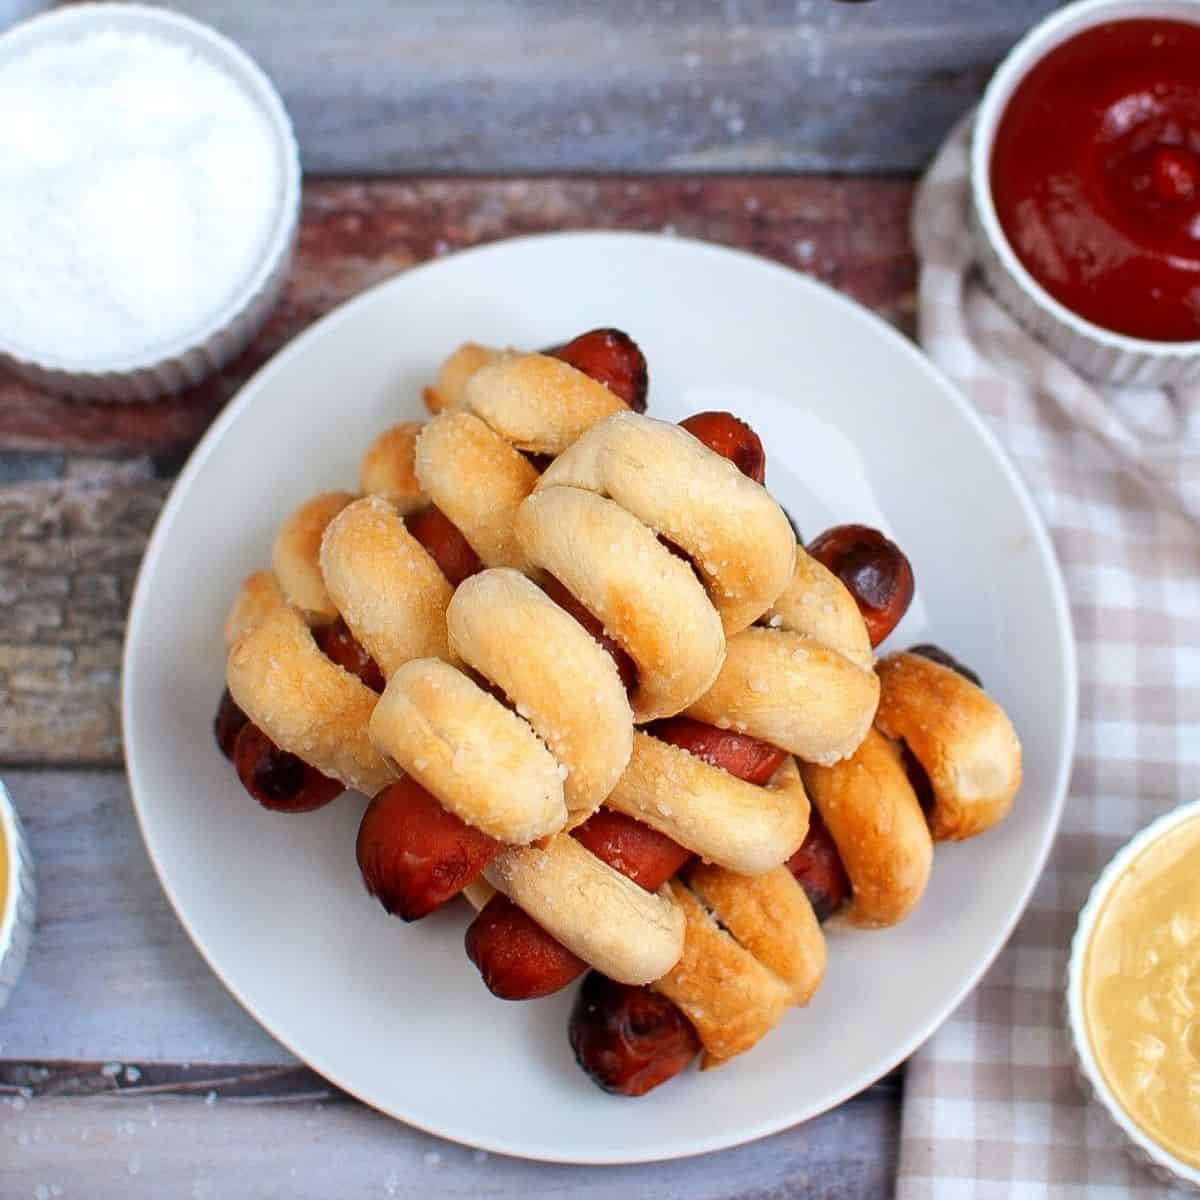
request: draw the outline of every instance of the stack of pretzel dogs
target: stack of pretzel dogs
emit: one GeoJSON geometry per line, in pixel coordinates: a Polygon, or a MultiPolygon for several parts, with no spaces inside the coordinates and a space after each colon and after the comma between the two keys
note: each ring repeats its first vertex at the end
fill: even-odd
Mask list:
{"type": "Polygon", "coordinates": [[[1006,814],[1021,783],[1020,747],[1009,720],[966,668],[932,645],[875,659],[874,650],[900,621],[913,595],[912,569],[900,549],[874,529],[840,525],[804,547],[785,513],[764,489],[765,455],[754,431],[729,413],[704,413],[675,425],[645,417],[648,372],[641,351],[626,334],[602,328],[539,354],[461,346],[424,394],[433,419],[385,430],[363,456],[359,491],[317,495],[283,523],[270,566],[245,580],[226,621],[226,688],[214,729],[246,790],[267,808],[294,813],[318,808],[350,788],[370,797],[356,841],[365,886],[389,913],[415,921],[461,894],[479,911],[465,933],[466,950],[491,992],[511,1001],[550,995],[585,974],[569,1027],[578,1062],[606,1090],[639,1096],[700,1058],[709,1067],[751,1048],[792,1006],[808,1003],[825,971],[824,921],[873,928],[897,923],[917,905],[929,877],[934,841],[980,834],[1006,814]]]}

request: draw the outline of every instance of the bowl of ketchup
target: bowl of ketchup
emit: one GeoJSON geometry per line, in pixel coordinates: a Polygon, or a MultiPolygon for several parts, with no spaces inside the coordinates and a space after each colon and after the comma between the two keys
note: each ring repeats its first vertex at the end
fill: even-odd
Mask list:
{"type": "Polygon", "coordinates": [[[976,117],[972,145],[972,225],[985,278],[1000,301],[1044,343],[1088,377],[1108,382],[1153,385],[1200,379],[1200,0],[1083,0],[1056,12],[1017,44],[992,78],[976,117]]]}

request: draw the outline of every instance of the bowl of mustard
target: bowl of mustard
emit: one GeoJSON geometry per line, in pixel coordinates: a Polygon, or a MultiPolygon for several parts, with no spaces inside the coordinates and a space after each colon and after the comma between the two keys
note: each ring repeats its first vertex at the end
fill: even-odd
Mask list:
{"type": "Polygon", "coordinates": [[[1200,1188],[1200,804],[1199,800],[1163,815],[1128,842],[1101,873],[1082,911],[1072,945],[1067,984],[1068,1024],[1081,1078],[1124,1137],[1127,1149],[1163,1181],[1200,1188]]]}

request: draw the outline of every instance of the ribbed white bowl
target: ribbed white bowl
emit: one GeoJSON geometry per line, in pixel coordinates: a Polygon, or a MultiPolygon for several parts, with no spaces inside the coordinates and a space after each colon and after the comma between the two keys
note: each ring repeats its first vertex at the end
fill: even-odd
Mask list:
{"type": "Polygon", "coordinates": [[[1098,915],[1108,894],[1128,865],[1146,848],[1178,825],[1200,816],[1199,801],[1181,806],[1155,820],[1121,848],[1100,874],[1080,915],[1072,943],[1066,981],[1066,1017],[1078,1076],[1085,1092],[1102,1108],[1121,1137],[1122,1144],[1132,1157],[1164,1182],[1200,1190],[1200,1169],[1184,1163],[1148,1137],[1130,1118],[1105,1081],[1091,1046],[1084,1017],[1083,992],[1083,968],[1088,944],[1098,915]]]}
{"type": "Polygon", "coordinates": [[[0,37],[0,63],[45,44],[99,31],[143,32],[192,49],[232,78],[267,119],[277,144],[281,182],[273,230],[264,243],[259,264],[232,300],[199,331],[189,332],[149,356],[91,370],[7,342],[0,313],[0,361],[36,384],[71,395],[115,401],[146,401],[192,386],[236,356],[260,329],[278,299],[289,269],[299,222],[301,177],[298,151],[292,127],[277,91],[262,70],[235,44],[207,26],[176,13],[137,4],[99,3],[58,8],[12,28],[0,37]]]}
{"type": "Polygon", "coordinates": [[[1052,50],[1084,30],[1115,20],[1135,18],[1180,20],[1200,23],[1200,0],[1082,0],[1058,10],[1037,26],[1015,46],[992,77],[975,118],[971,150],[971,227],[977,257],[989,287],[1011,314],[1058,355],[1087,377],[1112,384],[1147,386],[1176,384],[1200,379],[1200,341],[1159,342],[1122,335],[1087,321],[1056,300],[1034,279],[1013,250],[1001,226],[991,194],[990,169],[995,136],[1010,99],[1032,68],[1052,50]]]}

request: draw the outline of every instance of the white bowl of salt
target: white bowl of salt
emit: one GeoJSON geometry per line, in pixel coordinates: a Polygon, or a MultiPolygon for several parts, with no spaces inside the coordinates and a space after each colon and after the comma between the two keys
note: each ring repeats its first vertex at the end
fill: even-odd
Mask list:
{"type": "Polygon", "coordinates": [[[63,8],[25,22],[0,36],[0,300],[0,360],[34,382],[71,394],[115,400],[146,400],[190,386],[235,356],[257,332],[277,299],[289,267],[300,211],[300,170],[295,138],[281,100],[262,70],[229,40],[190,18],[133,4],[90,4],[63,8]]]}

